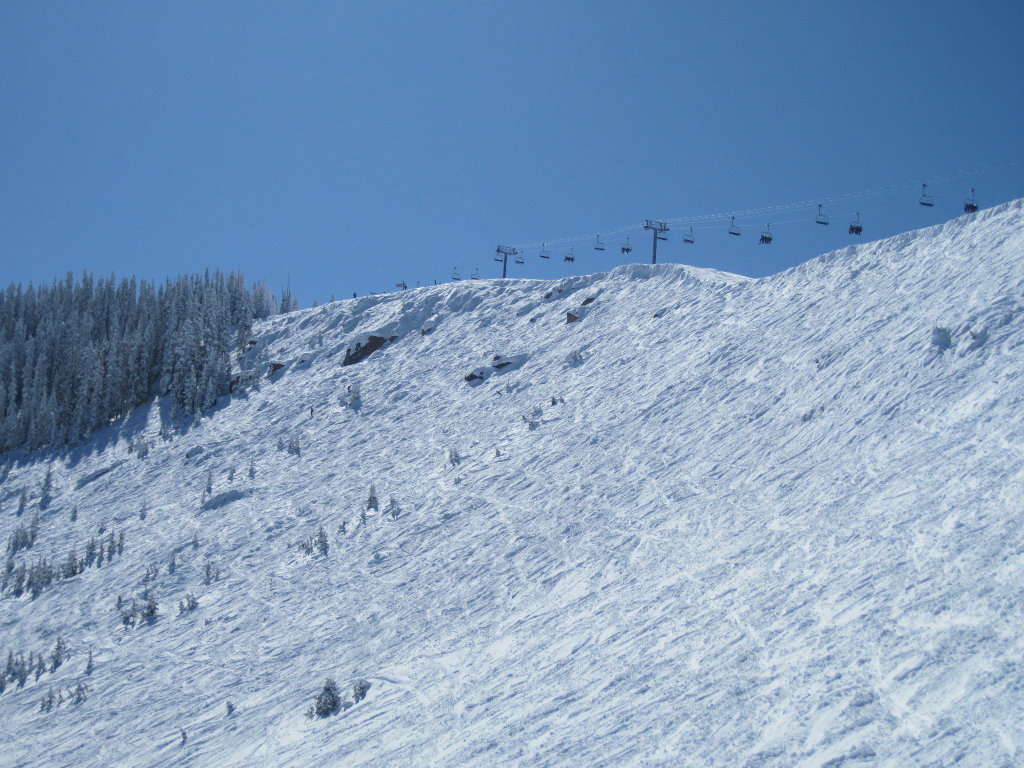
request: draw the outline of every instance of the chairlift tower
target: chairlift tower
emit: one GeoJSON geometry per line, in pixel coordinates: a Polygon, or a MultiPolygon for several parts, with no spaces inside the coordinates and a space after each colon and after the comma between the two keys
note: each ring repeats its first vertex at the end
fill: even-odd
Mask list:
{"type": "Polygon", "coordinates": [[[645,224],[644,229],[653,231],[653,236],[652,264],[657,264],[657,242],[660,240],[667,240],[667,237],[663,237],[662,233],[669,231],[669,228],[665,222],[647,219],[645,224]]]}
{"type": "Polygon", "coordinates": [[[508,256],[517,256],[519,252],[513,247],[498,245],[496,249],[495,261],[503,262],[503,269],[502,278],[507,278],[507,272],[508,256]]]}

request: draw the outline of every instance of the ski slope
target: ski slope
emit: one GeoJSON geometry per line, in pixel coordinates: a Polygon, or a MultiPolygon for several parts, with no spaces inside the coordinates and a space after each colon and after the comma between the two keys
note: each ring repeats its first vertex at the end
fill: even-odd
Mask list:
{"type": "Polygon", "coordinates": [[[196,423],[174,426],[158,400],[72,452],[13,457],[0,492],[3,537],[40,511],[39,538],[13,560],[62,562],[100,529],[125,531],[124,553],[38,594],[0,597],[0,652],[49,653],[60,633],[71,655],[60,667],[0,693],[0,766],[803,766],[1024,765],[1024,200],[933,227],[825,255],[781,274],[758,280],[677,265],[637,265],[564,281],[470,281],[336,303],[275,318],[258,326],[238,368],[244,385],[196,423]],[[325,719],[304,715],[328,675],[346,692],[361,678],[371,683],[365,699],[325,719]],[[126,628],[114,604],[139,600],[147,586],[159,605],[157,616],[126,628]],[[356,364],[342,363],[375,336],[390,341],[356,364]],[[299,546],[324,527],[327,555],[299,546]],[[40,509],[46,467],[53,468],[53,497],[40,509]],[[45,713],[40,705],[51,688],[66,701],[45,713]],[[81,680],[90,688],[84,701],[65,700],[81,680]],[[189,593],[199,607],[179,615],[177,604],[189,593]],[[26,512],[15,515],[22,488],[30,494],[26,512]],[[372,483],[379,509],[365,509],[372,483]]]}

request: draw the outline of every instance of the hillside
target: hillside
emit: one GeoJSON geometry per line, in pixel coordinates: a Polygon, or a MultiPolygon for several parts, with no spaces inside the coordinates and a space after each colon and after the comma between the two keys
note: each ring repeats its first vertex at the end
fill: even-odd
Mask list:
{"type": "Polygon", "coordinates": [[[257,322],[233,393],[195,424],[169,425],[166,402],[143,407],[69,454],[18,455],[4,473],[0,532],[6,539],[40,514],[34,543],[13,555],[12,566],[84,556],[86,542],[124,532],[123,551],[32,593],[0,597],[0,652],[50,654],[60,634],[70,654],[62,664],[0,693],[0,765],[365,766],[629,766],[1024,765],[1024,262],[1024,200],[935,227],[833,253],[759,281],[676,265],[635,265],[563,281],[471,281],[335,303],[257,322]],[[364,699],[324,719],[304,715],[328,675],[348,694],[358,680],[370,683],[364,699]],[[147,590],[159,606],[154,617],[121,617],[147,590]],[[89,690],[72,703],[68,693],[84,680],[89,690]],[[42,712],[50,689],[65,701],[42,712]],[[186,593],[199,605],[179,614],[186,593]],[[49,467],[53,489],[40,496],[49,467]],[[366,510],[371,485],[380,502],[366,510]]]}

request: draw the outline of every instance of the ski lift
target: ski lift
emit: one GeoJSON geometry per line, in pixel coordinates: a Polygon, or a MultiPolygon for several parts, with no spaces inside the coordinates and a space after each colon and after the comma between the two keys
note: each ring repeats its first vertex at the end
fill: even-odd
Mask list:
{"type": "Polygon", "coordinates": [[[735,215],[731,219],[731,224],[727,232],[731,235],[740,236],[741,232],[740,228],[735,224],[735,215]]]}
{"type": "Polygon", "coordinates": [[[975,189],[971,187],[971,196],[964,201],[964,211],[967,213],[975,213],[978,209],[978,205],[975,198],[975,189]]]}
{"type": "Polygon", "coordinates": [[[627,235],[627,240],[621,247],[621,254],[631,254],[632,248],[630,243],[630,239],[627,235]]]}
{"type": "Polygon", "coordinates": [[[404,291],[408,290],[408,286],[405,280],[402,281],[395,284],[395,287],[400,289],[404,291]]]}
{"type": "Polygon", "coordinates": [[[570,251],[565,254],[564,259],[565,262],[573,263],[575,261],[575,257],[573,252],[574,246],[570,246],[570,251]]]}
{"type": "Polygon", "coordinates": [[[849,228],[849,233],[856,235],[862,235],[862,226],[860,222],[860,212],[855,213],[856,218],[850,223],[849,228]]]}
{"type": "Polygon", "coordinates": [[[923,206],[930,207],[934,207],[934,200],[932,196],[926,193],[926,188],[927,186],[924,182],[922,185],[922,192],[919,199],[919,203],[923,206]]]}
{"type": "Polygon", "coordinates": [[[694,244],[695,241],[693,233],[693,229],[692,225],[689,229],[688,235],[684,233],[683,242],[687,244],[694,244]]]}
{"type": "Polygon", "coordinates": [[[452,281],[458,281],[461,279],[458,272],[457,268],[453,268],[452,273],[452,278],[451,276],[452,281]]]}
{"type": "Polygon", "coordinates": [[[545,259],[549,259],[550,255],[546,248],[546,243],[543,243],[539,255],[540,258],[545,259]]]}
{"type": "Polygon", "coordinates": [[[823,208],[822,204],[818,204],[818,211],[817,215],[815,219],[816,223],[823,225],[829,225],[829,220],[827,215],[823,213],[822,207],[823,208]]]}
{"type": "Polygon", "coordinates": [[[600,240],[600,236],[598,232],[595,242],[594,250],[601,251],[605,251],[605,244],[600,240]]]}
{"type": "Polygon", "coordinates": [[[849,234],[858,235],[862,235],[862,226],[860,222],[860,212],[855,213],[856,218],[850,223],[849,228],[849,234]]]}
{"type": "Polygon", "coordinates": [[[761,233],[759,242],[762,244],[769,244],[773,241],[773,236],[770,230],[770,224],[766,224],[765,229],[761,233]]]}
{"type": "Polygon", "coordinates": [[[479,280],[480,278],[479,272],[479,268],[476,268],[471,275],[471,279],[474,280],[479,280]]]}
{"type": "Polygon", "coordinates": [[[523,265],[525,262],[523,254],[519,253],[517,253],[515,257],[515,264],[519,265],[523,265]]]}

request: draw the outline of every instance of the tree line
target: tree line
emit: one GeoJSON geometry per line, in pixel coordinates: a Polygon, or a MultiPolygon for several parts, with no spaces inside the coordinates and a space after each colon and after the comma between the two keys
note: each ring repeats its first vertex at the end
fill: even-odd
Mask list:
{"type": "Polygon", "coordinates": [[[232,349],[241,348],[254,320],[298,309],[298,302],[286,289],[279,302],[263,281],[247,287],[244,276],[233,272],[226,276],[219,271],[168,278],[162,285],[134,278],[97,278],[86,272],[78,280],[71,274],[49,286],[11,285],[0,293],[0,451],[75,443],[155,395],[169,395],[181,414],[202,412],[228,391],[232,349]]]}

